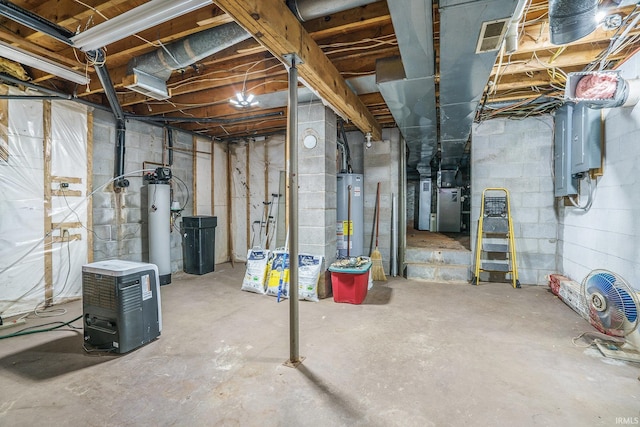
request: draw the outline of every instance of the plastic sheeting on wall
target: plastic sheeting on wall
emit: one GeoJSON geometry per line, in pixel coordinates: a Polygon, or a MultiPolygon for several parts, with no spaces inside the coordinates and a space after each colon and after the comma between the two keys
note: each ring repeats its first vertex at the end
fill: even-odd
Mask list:
{"type": "MultiPolygon", "coordinates": [[[[0,160],[0,218],[0,315],[5,317],[43,307],[46,288],[54,303],[81,295],[81,265],[87,262],[87,108],[76,103],[64,101],[21,100],[8,100],[8,128],[2,130],[8,137],[8,160],[0,160]],[[50,151],[45,154],[47,145],[50,151]]],[[[16,89],[10,88],[9,94],[23,94],[16,89]]]]}

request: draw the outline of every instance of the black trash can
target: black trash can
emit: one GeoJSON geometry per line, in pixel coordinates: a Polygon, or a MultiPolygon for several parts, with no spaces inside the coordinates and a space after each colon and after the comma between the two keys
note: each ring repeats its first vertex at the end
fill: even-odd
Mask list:
{"type": "Polygon", "coordinates": [[[213,216],[188,216],[182,218],[183,248],[183,270],[187,273],[200,275],[214,271],[215,257],[215,228],[217,225],[217,217],[213,216]]]}

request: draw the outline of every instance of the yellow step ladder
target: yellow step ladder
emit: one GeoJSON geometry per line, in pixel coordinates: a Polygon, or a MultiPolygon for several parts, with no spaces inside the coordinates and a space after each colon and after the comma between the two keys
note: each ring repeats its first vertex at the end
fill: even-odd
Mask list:
{"type": "Polygon", "coordinates": [[[520,283],[518,277],[515,241],[511,214],[509,193],[506,188],[486,188],[482,194],[481,208],[478,223],[477,241],[475,257],[475,271],[472,284],[477,285],[480,280],[480,272],[496,272],[510,274],[513,288],[520,288],[520,283]]]}

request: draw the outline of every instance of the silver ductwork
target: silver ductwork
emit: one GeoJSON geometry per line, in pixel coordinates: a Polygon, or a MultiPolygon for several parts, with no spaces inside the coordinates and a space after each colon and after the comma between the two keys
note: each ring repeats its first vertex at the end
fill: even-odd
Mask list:
{"type": "Polygon", "coordinates": [[[353,8],[367,5],[378,1],[380,0],[324,0],[320,1],[316,0],[287,0],[287,5],[297,18],[302,22],[339,12],[353,8]]]}
{"type": "Polygon", "coordinates": [[[487,40],[492,43],[482,43],[478,36],[484,33],[482,29],[495,24],[505,25],[512,21],[519,0],[489,0],[468,2],[468,0],[440,0],[440,33],[441,37],[440,52],[440,123],[441,169],[456,169],[464,153],[464,148],[469,138],[476,110],[496,60],[504,33],[496,40],[487,40]],[[492,44],[492,49],[478,49],[478,46],[492,44]]]}
{"type": "Polygon", "coordinates": [[[457,169],[470,134],[475,114],[509,24],[517,30],[517,24],[523,12],[526,0],[440,0],[440,50],[439,91],[440,95],[439,128],[436,104],[435,84],[436,76],[433,46],[431,2],[422,0],[388,2],[401,54],[401,62],[394,64],[394,59],[379,60],[376,69],[378,87],[400,129],[409,149],[407,166],[424,174],[430,174],[431,159],[437,152],[440,143],[441,169],[457,169]]]}
{"type": "Polygon", "coordinates": [[[549,19],[550,39],[552,44],[560,45],[569,43],[584,37],[594,31],[597,27],[596,16],[598,0],[549,0],[549,19]]]}
{"type": "Polygon", "coordinates": [[[424,0],[411,0],[400,2],[391,0],[388,4],[400,51],[401,58],[389,58],[378,60],[376,64],[376,83],[399,128],[408,150],[407,167],[417,171],[423,175],[430,175],[430,161],[437,148],[437,127],[435,73],[435,58],[433,44],[433,27],[431,3],[424,0]]]}
{"type": "Polygon", "coordinates": [[[514,13],[513,17],[509,23],[505,38],[505,54],[512,54],[516,52],[518,48],[518,39],[520,22],[524,14],[524,9],[528,2],[523,0],[520,0],[518,4],[514,13]]]}
{"type": "MultiPolygon", "coordinates": [[[[205,58],[252,37],[249,33],[236,23],[232,22],[199,32],[149,53],[132,59],[128,65],[127,75],[123,81],[123,86],[153,98],[161,100],[169,98],[171,95],[167,88],[166,83],[173,71],[183,69],[205,58]]],[[[306,0],[289,0],[287,3],[298,19],[302,21],[335,13],[376,2],[380,0],[343,0],[339,1],[331,0],[320,1],[306,0]]]]}
{"type": "Polygon", "coordinates": [[[576,72],[568,73],[564,96],[565,100],[575,103],[585,103],[589,108],[596,109],[635,106],[640,98],[640,79],[631,79],[627,80],[622,78],[619,70],[602,70],[604,71],[580,72],[576,72]]]}
{"type": "Polygon", "coordinates": [[[157,99],[167,99],[170,95],[166,87],[166,82],[171,75],[172,71],[185,68],[203,59],[251,37],[252,36],[236,23],[232,22],[199,32],[178,41],[174,42],[154,51],[132,59],[128,65],[128,73],[123,83],[126,87],[157,99]]]}

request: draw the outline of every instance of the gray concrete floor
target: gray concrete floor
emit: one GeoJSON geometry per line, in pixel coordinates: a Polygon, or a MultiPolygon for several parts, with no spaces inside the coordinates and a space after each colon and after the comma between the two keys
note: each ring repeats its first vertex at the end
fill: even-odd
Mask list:
{"type": "MultiPolygon", "coordinates": [[[[431,284],[397,278],[375,284],[362,305],[339,304],[328,298],[317,303],[300,301],[300,354],[307,358],[297,370],[282,365],[289,356],[289,302],[276,303],[275,298],[239,291],[245,266],[222,264],[212,273],[202,276],[175,274],[171,285],[162,287],[164,329],[159,339],[126,355],[101,355],[84,353],[81,332],[58,331],[0,340],[0,426],[367,426],[536,425],[571,426],[616,425],[621,419],[640,417],[640,365],[603,358],[596,349],[575,347],[571,338],[593,329],[544,287],[527,287],[517,290],[504,283],[482,283],[478,286],[431,284]]],[[[63,320],[82,315],[80,302],[65,304],[68,311],[63,320]]],[[[29,320],[27,327],[38,323],[57,319],[29,320]]]]}

